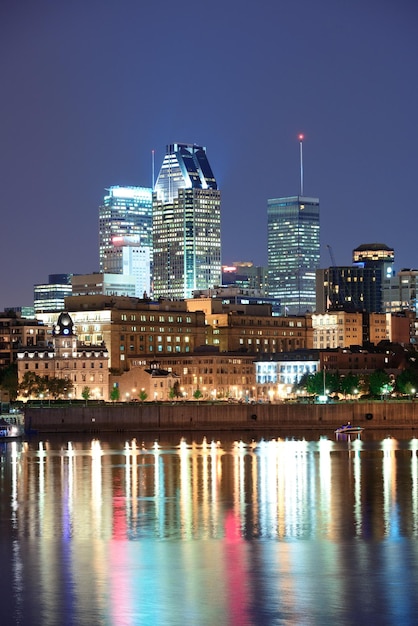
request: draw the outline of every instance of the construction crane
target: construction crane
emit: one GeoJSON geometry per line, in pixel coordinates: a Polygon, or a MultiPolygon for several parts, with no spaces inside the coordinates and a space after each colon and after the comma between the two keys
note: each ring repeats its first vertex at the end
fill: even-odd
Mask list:
{"type": "Polygon", "coordinates": [[[328,243],[327,246],[330,256],[333,268],[334,267],[336,267],[336,264],[332,248],[328,243]]]}

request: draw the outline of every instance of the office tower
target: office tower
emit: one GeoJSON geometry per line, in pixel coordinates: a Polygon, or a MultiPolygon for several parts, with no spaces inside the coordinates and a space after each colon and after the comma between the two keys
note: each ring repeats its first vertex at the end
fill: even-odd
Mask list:
{"type": "Polygon", "coordinates": [[[221,284],[220,193],[206,154],[206,148],[194,145],[175,143],[167,146],[167,150],[155,185],[153,197],[153,292],[155,297],[180,298],[190,298],[194,289],[205,289],[221,284]]]}
{"type": "Polygon", "coordinates": [[[387,310],[384,304],[385,299],[384,292],[390,285],[393,273],[394,251],[384,244],[378,243],[374,244],[362,244],[353,251],[353,266],[336,266],[331,253],[331,258],[333,265],[326,269],[317,270],[317,312],[322,313],[326,311],[339,310],[373,313],[380,313],[387,310]]]}
{"type": "Polygon", "coordinates": [[[49,280],[48,284],[38,284],[34,285],[34,312],[38,313],[50,311],[61,311],[64,307],[64,298],[72,294],[71,280],[72,274],[52,274],[48,276],[49,280]]]}
{"type": "Polygon", "coordinates": [[[111,186],[99,210],[99,249],[100,271],[104,273],[124,274],[136,277],[136,289],[134,294],[138,297],[142,297],[144,293],[150,294],[151,285],[152,231],[152,188],[111,186]]]}
{"type": "Polygon", "coordinates": [[[280,300],[283,315],[298,315],[315,311],[316,305],[316,271],[319,266],[320,254],[320,222],[319,199],[300,195],[268,200],[268,273],[269,295],[280,300]]]}

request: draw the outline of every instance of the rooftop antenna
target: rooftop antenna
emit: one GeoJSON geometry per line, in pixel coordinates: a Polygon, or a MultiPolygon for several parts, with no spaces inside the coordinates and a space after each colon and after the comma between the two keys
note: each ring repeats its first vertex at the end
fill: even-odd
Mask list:
{"type": "Polygon", "coordinates": [[[154,185],[155,187],[154,178],[154,169],[155,155],[155,151],[153,148],[152,153],[152,191],[154,191],[154,185]]]}
{"type": "Polygon", "coordinates": [[[304,136],[303,134],[299,134],[298,139],[299,139],[300,149],[300,195],[303,196],[303,144],[304,136]]]}

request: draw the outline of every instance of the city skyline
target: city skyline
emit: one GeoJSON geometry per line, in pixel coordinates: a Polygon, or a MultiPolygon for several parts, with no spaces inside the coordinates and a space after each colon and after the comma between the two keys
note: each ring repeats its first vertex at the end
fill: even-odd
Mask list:
{"type": "Polygon", "coordinates": [[[363,3],[357,0],[344,8],[329,0],[283,4],[264,2],[246,7],[234,0],[227,4],[214,0],[209,17],[205,8],[184,1],[179,9],[166,2],[157,7],[140,5],[132,0],[103,3],[29,2],[15,3],[5,0],[0,9],[0,62],[4,96],[0,104],[2,143],[0,166],[2,221],[0,307],[27,305],[33,298],[33,284],[45,282],[49,273],[88,273],[98,270],[97,210],[106,188],[114,185],[151,186],[153,163],[161,163],[166,145],[177,140],[206,146],[222,197],[221,229],[223,265],[245,259],[257,265],[267,264],[267,200],[299,194],[299,133],[304,132],[304,195],[321,199],[321,267],[332,265],[327,246],[332,246],[338,265],[350,265],[352,250],[362,243],[382,242],[395,249],[395,270],[417,267],[413,186],[417,170],[415,110],[418,88],[414,77],[418,63],[418,45],[415,35],[418,18],[418,6],[410,0],[363,3]]]}

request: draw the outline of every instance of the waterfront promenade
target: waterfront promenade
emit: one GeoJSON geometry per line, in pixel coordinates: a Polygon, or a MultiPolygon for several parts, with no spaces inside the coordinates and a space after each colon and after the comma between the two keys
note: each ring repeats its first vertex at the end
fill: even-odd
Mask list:
{"type": "Polygon", "coordinates": [[[342,402],[326,404],[281,403],[273,404],[229,404],[225,402],[214,402],[116,403],[33,407],[29,405],[25,407],[25,427],[28,432],[83,432],[87,433],[114,432],[141,432],[166,430],[217,430],[258,430],[276,428],[292,428],[333,429],[348,421],[369,428],[413,429],[418,428],[418,403],[414,402],[389,400],[370,402],[342,402]]]}

